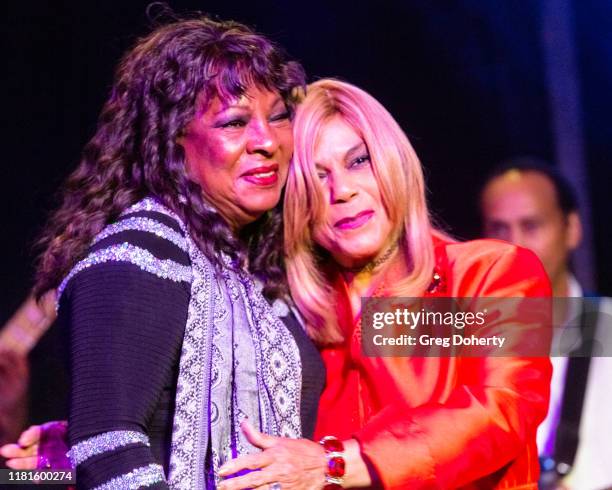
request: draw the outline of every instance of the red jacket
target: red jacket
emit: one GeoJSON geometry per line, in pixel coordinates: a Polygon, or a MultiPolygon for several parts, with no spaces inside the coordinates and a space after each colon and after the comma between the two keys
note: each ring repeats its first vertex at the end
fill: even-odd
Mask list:
{"type": "MultiPolygon", "coordinates": [[[[548,357],[411,357],[366,357],[361,354],[360,335],[354,335],[355,327],[343,280],[339,276],[334,283],[338,292],[338,314],[347,339],[344,345],[322,349],[322,354],[327,370],[327,383],[321,399],[315,438],[331,435],[346,439],[352,437],[359,441],[363,454],[376,470],[384,487],[389,489],[452,488],[479,489],[536,489],[539,471],[535,438],[537,425],[545,418],[548,403],[551,368],[548,357]]],[[[489,239],[456,244],[436,239],[436,262],[441,281],[430,295],[460,297],[550,297],[549,281],[538,259],[530,251],[489,239]]]]}

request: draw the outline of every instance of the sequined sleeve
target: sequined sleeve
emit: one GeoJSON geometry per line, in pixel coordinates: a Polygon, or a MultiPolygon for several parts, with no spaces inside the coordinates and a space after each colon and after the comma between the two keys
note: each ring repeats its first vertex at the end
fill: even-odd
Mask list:
{"type": "Polygon", "coordinates": [[[159,430],[160,410],[170,416],[160,418],[170,422],[172,397],[167,394],[175,385],[177,368],[189,299],[189,257],[182,247],[183,239],[179,227],[165,216],[157,216],[153,213],[142,212],[127,216],[104,230],[96,239],[87,257],[78,263],[61,286],[60,319],[69,327],[71,384],[69,426],[70,459],[76,467],[79,488],[167,488],[165,477],[167,465],[164,447],[168,442],[168,427],[159,430]]]}

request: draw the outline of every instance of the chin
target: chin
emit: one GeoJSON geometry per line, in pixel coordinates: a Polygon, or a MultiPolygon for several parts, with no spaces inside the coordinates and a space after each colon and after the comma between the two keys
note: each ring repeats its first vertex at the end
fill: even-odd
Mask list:
{"type": "Polygon", "coordinates": [[[383,250],[386,241],[378,239],[378,237],[372,237],[366,234],[363,234],[350,241],[352,243],[347,243],[345,249],[350,250],[357,256],[367,258],[373,258],[383,250]]]}
{"type": "Polygon", "coordinates": [[[263,214],[268,211],[274,208],[279,203],[280,199],[280,192],[275,192],[268,195],[256,196],[248,196],[251,198],[247,200],[249,201],[243,203],[243,207],[251,214],[263,214]]]}
{"type": "Polygon", "coordinates": [[[363,263],[364,265],[376,257],[378,250],[371,246],[361,247],[348,246],[346,247],[342,247],[339,253],[335,254],[337,261],[343,264],[355,264],[355,266],[363,263]]]}

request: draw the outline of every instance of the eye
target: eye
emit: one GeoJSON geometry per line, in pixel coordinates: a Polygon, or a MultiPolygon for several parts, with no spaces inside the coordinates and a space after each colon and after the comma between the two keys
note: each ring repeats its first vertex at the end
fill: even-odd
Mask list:
{"type": "Polygon", "coordinates": [[[278,114],[272,116],[270,119],[271,122],[275,122],[289,120],[291,115],[289,111],[287,110],[286,110],[278,114]]]}
{"type": "Polygon", "coordinates": [[[360,156],[352,160],[349,165],[349,168],[361,167],[369,164],[371,160],[370,159],[370,155],[366,153],[366,154],[360,156]]]}
{"type": "Polygon", "coordinates": [[[540,225],[538,221],[534,220],[530,220],[523,223],[523,229],[527,232],[534,232],[538,229],[540,225]]]}
{"type": "Polygon", "coordinates": [[[316,171],[317,177],[320,179],[318,180],[323,180],[327,179],[328,175],[328,171],[323,169],[317,169],[316,171]]]}
{"type": "Polygon", "coordinates": [[[232,119],[226,122],[219,123],[219,127],[224,128],[240,128],[245,126],[246,125],[246,121],[242,119],[238,118],[236,119],[232,119]]]}
{"type": "Polygon", "coordinates": [[[506,224],[497,222],[490,222],[485,224],[485,231],[487,236],[492,237],[503,239],[507,239],[509,235],[509,228],[506,224]]]}

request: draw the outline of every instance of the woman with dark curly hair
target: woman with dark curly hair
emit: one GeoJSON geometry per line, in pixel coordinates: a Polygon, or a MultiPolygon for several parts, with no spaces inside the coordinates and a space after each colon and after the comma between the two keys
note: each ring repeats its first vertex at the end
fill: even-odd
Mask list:
{"type": "Polygon", "coordinates": [[[293,147],[291,120],[297,98],[305,85],[303,69],[264,37],[237,23],[198,18],[162,26],[136,44],[120,62],[109,98],[102,109],[96,133],[84,150],[82,160],[65,185],[62,204],[52,217],[42,239],[43,249],[36,277],[35,295],[57,288],[58,323],[69,328],[71,385],[68,433],[71,463],[77,468],[78,487],[89,488],[214,488],[219,465],[253,449],[238,427],[244,418],[260,422],[261,431],[290,437],[311,436],[324,372],[318,353],[291,312],[282,259],[282,224],[279,203],[293,147]]]}

